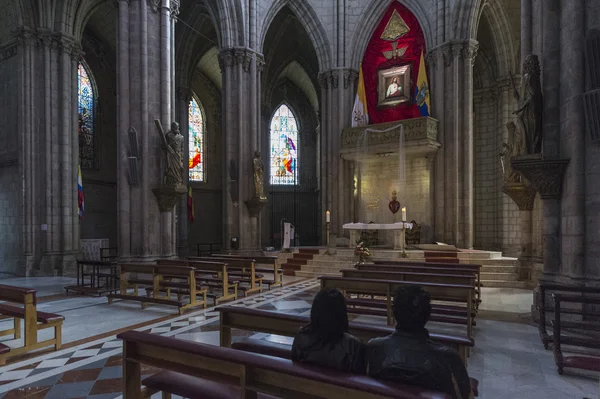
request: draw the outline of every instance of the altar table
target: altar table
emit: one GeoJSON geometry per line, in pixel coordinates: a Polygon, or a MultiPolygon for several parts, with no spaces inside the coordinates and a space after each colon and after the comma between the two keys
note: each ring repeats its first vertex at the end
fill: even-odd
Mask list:
{"type": "Polygon", "coordinates": [[[401,222],[391,224],[361,223],[348,223],[343,225],[343,229],[350,231],[350,241],[349,248],[355,248],[357,240],[360,238],[360,232],[363,230],[394,230],[394,249],[404,249],[405,229],[413,229],[413,223],[401,222]]]}

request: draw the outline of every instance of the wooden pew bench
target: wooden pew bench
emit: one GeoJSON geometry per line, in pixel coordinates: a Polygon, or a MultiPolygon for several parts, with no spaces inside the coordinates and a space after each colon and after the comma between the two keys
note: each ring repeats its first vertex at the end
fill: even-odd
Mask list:
{"type": "Polygon", "coordinates": [[[269,290],[274,286],[283,286],[283,271],[280,266],[278,256],[250,256],[227,254],[215,254],[212,256],[224,257],[228,258],[253,259],[256,265],[269,265],[266,267],[255,266],[255,271],[259,273],[273,273],[273,280],[263,279],[263,284],[267,285],[269,290]]]}
{"type": "Polygon", "coordinates": [[[5,301],[6,303],[0,303],[0,314],[6,318],[12,318],[14,323],[13,328],[8,330],[0,331],[0,336],[6,336],[11,335],[16,339],[20,339],[22,334],[21,325],[21,319],[24,319],[24,347],[11,349],[2,345],[0,347],[0,365],[4,365],[9,357],[17,356],[35,350],[50,346],[54,346],[54,350],[60,350],[62,346],[62,325],[64,320],[63,316],[56,314],[37,311],[37,305],[36,290],[32,289],[4,285],[0,285],[0,301],[5,301]],[[38,331],[49,328],[54,328],[54,338],[44,341],[38,342],[38,331]],[[7,303],[22,305],[23,307],[12,306],[7,303]]]}
{"type": "Polygon", "coordinates": [[[369,265],[387,267],[391,267],[398,266],[404,268],[408,267],[431,268],[435,268],[437,274],[444,270],[454,274],[461,274],[467,271],[474,273],[476,278],[476,290],[477,298],[474,304],[476,310],[477,310],[481,301],[481,287],[483,286],[481,283],[481,265],[477,264],[453,264],[434,262],[420,262],[409,260],[400,261],[375,259],[377,260],[373,260],[373,264],[366,264],[369,265]]]}
{"type": "MultiPolygon", "coordinates": [[[[467,338],[473,339],[473,287],[468,285],[426,283],[422,282],[400,281],[370,279],[350,278],[327,276],[323,276],[318,278],[320,279],[322,289],[334,288],[338,289],[347,294],[370,295],[384,297],[386,302],[386,309],[387,325],[393,325],[392,299],[393,293],[397,288],[404,286],[420,286],[428,292],[432,300],[448,302],[454,302],[466,304],[466,320],[467,338]]],[[[445,316],[449,320],[441,321],[445,317],[437,316],[439,321],[450,323],[457,324],[455,319],[450,319],[450,316],[445,316]]],[[[355,311],[352,307],[347,310],[351,313],[355,311]]]]}
{"type": "Polygon", "coordinates": [[[254,259],[246,259],[231,257],[218,257],[214,255],[210,257],[197,257],[193,260],[212,262],[220,262],[227,263],[229,276],[235,277],[238,281],[238,290],[242,291],[245,297],[246,295],[257,292],[262,292],[262,283],[263,275],[256,272],[254,259]],[[242,282],[247,284],[249,286],[241,285],[242,282]]]}
{"type": "Polygon", "coordinates": [[[149,304],[176,306],[180,315],[186,310],[200,306],[206,308],[207,288],[197,285],[195,268],[186,266],[166,266],[147,264],[120,264],[120,293],[107,295],[108,303],[112,304],[115,299],[122,300],[130,300],[140,302],[143,310],[149,304]],[[146,286],[147,296],[139,296],[139,285],[146,286]],[[130,278],[133,273],[151,276],[148,278],[130,278]],[[135,294],[129,295],[128,291],[133,285],[135,294]],[[173,293],[178,294],[178,300],[170,299],[173,293]],[[190,299],[186,302],[181,299],[185,294],[190,299]],[[160,297],[163,291],[167,296],[160,297]],[[199,295],[202,299],[198,301],[199,295]]]}
{"type": "MultiPolygon", "coordinates": [[[[546,295],[552,293],[567,293],[573,295],[577,294],[600,298],[600,288],[562,285],[553,283],[540,283],[538,287],[539,289],[539,299],[536,307],[539,313],[539,334],[545,349],[549,349],[549,344],[553,342],[553,337],[549,335],[547,329],[548,317],[552,318],[554,316],[555,306],[547,306],[546,301],[546,295]]],[[[560,313],[565,314],[583,316],[592,316],[595,314],[588,314],[581,309],[562,309],[560,313]]],[[[576,328],[577,325],[570,321],[562,320],[562,328],[576,328]]]]}
{"type": "MultiPolygon", "coordinates": [[[[407,281],[428,283],[451,284],[466,285],[474,287],[475,279],[474,275],[459,275],[451,274],[423,273],[407,272],[399,270],[391,271],[377,271],[349,269],[341,269],[342,277],[355,278],[376,279],[398,281],[407,281]]],[[[462,320],[457,324],[466,324],[466,308],[462,306],[440,305],[432,304],[432,321],[439,321],[434,318],[438,315],[449,315],[453,317],[462,316],[462,320]]],[[[368,307],[368,300],[359,299],[355,300],[348,300],[348,305],[368,307]]],[[[379,308],[387,309],[384,301],[374,301],[374,303],[381,302],[379,308]]],[[[471,317],[475,318],[476,313],[474,310],[471,317]]],[[[476,299],[474,295],[473,302],[476,299]]]]}
{"type": "Polygon", "coordinates": [[[159,391],[166,392],[168,398],[170,393],[180,394],[186,397],[225,398],[257,397],[256,392],[281,397],[315,397],[337,399],[360,398],[368,399],[391,398],[420,399],[449,398],[448,395],[417,387],[380,381],[364,376],[295,363],[287,359],[262,355],[226,348],[192,342],[134,331],[130,331],[117,335],[123,342],[123,399],[130,399],[147,397],[159,391]],[[141,380],[141,364],[164,369],[162,373],[141,380]],[[147,387],[142,391],[142,385],[147,387]]]}
{"type": "MultiPolygon", "coordinates": [[[[566,295],[554,293],[552,295],[554,302],[554,312],[555,318],[552,323],[553,325],[553,349],[555,361],[558,369],[558,373],[562,376],[564,367],[582,369],[592,371],[600,372],[600,356],[596,355],[584,356],[564,356],[562,346],[565,345],[596,350],[600,350],[600,339],[590,337],[574,336],[571,334],[565,334],[563,323],[560,318],[566,309],[560,305],[567,303],[572,303],[586,305],[600,305],[600,297],[590,298],[577,295],[566,295]]],[[[596,333],[600,332],[600,323],[589,321],[571,322],[570,324],[581,330],[592,331],[596,333]]],[[[593,316],[600,317],[600,313],[594,313],[593,316]]]]}
{"type": "Polygon", "coordinates": [[[213,300],[215,305],[223,301],[234,300],[238,298],[238,287],[239,281],[237,278],[233,279],[229,277],[228,264],[223,262],[213,261],[204,261],[184,259],[169,259],[157,261],[159,265],[172,266],[182,266],[193,267],[196,271],[196,279],[197,283],[207,286],[212,290],[206,295],[213,300]]]}
{"type": "MultiPolygon", "coordinates": [[[[235,328],[246,331],[269,333],[283,336],[294,337],[301,327],[308,324],[310,320],[308,316],[295,315],[233,306],[221,306],[215,309],[220,313],[220,345],[227,347],[232,346],[232,337],[231,330],[235,328]]],[[[391,327],[353,322],[349,322],[349,333],[366,342],[373,338],[386,336],[394,332],[394,328],[391,327]]],[[[474,346],[474,340],[463,337],[444,334],[430,333],[431,340],[453,348],[457,351],[465,364],[467,360],[467,349],[474,346]]]]}

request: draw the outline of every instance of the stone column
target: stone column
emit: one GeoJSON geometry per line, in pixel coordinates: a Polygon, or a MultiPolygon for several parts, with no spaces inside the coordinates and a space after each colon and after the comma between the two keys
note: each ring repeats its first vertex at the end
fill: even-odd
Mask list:
{"type": "Polygon", "coordinates": [[[353,99],[355,94],[355,82],[358,75],[354,69],[344,69],[340,68],[322,72],[319,76],[319,81],[321,89],[321,120],[325,122],[321,124],[321,192],[323,237],[325,237],[325,211],[329,210],[331,214],[331,234],[341,237],[344,233],[342,227],[345,222],[345,209],[350,206],[343,194],[346,181],[341,173],[344,169],[343,162],[340,156],[341,142],[340,143],[342,129],[349,126],[353,99]]]}
{"type": "Polygon", "coordinates": [[[524,61],[527,56],[532,53],[532,44],[533,46],[532,37],[532,0],[521,0],[521,61],[524,61]]]}
{"type": "Polygon", "coordinates": [[[475,40],[468,40],[462,49],[463,69],[463,110],[463,125],[462,130],[463,152],[462,157],[463,163],[462,167],[463,185],[462,200],[463,236],[462,247],[469,249],[473,249],[474,237],[474,157],[473,118],[473,68],[479,45],[475,40]]]}
{"type": "Polygon", "coordinates": [[[560,145],[570,162],[565,173],[564,195],[562,199],[561,210],[562,222],[561,231],[562,259],[561,274],[571,276],[575,278],[583,278],[585,274],[585,251],[586,243],[585,231],[587,222],[585,206],[586,196],[586,133],[583,97],[585,90],[586,69],[584,56],[585,48],[585,2],[578,1],[572,2],[562,1],[561,24],[561,65],[565,65],[560,72],[560,80],[563,84],[561,99],[561,110],[563,114],[561,120],[561,136],[560,145]]]}
{"type": "Polygon", "coordinates": [[[435,156],[434,166],[433,181],[434,188],[433,205],[434,240],[444,242],[445,238],[444,222],[446,205],[445,202],[445,182],[444,177],[446,148],[445,147],[445,129],[442,127],[445,125],[444,112],[444,60],[441,48],[436,48],[431,50],[427,53],[426,60],[429,72],[431,91],[431,101],[432,109],[430,114],[439,121],[438,141],[442,145],[435,156]]]}
{"type": "Polygon", "coordinates": [[[152,260],[158,257],[168,257],[176,255],[174,209],[170,212],[160,212],[157,200],[152,190],[162,186],[166,160],[162,145],[162,140],[152,120],[159,119],[166,135],[175,119],[172,105],[173,87],[171,68],[174,51],[171,38],[173,19],[171,13],[178,9],[176,0],[165,0],[149,2],[142,0],[121,0],[119,4],[118,57],[119,80],[118,86],[119,138],[119,157],[118,161],[119,179],[119,243],[125,247],[120,249],[122,257],[133,260],[152,260]],[[130,151],[127,133],[130,126],[137,130],[141,157],[138,163],[140,185],[130,188],[126,177],[129,172],[128,155],[130,151]]]}
{"type": "MultiPolygon", "coordinates": [[[[187,188],[189,185],[188,161],[189,153],[189,105],[192,99],[192,92],[188,87],[180,86],[177,91],[177,99],[178,103],[177,112],[178,118],[182,135],[185,137],[183,149],[184,159],[184,170],[183,183],[187,188]]],[[[179,257],[188,257],[190,252],[189,243],[189,232],[190,228],[189,215],[187,204],[187,195],[183,195],[178,204],[177,219],[177,252],[179,257]]]]}
{"type": "MultiPolygon", "coordinates": [[[[232,48],[222,50],[218,56],[223,78],[223,125],[225,182],[224,187],[224,243],[227,248],[232,237],[238,237],[240,249],[249,250],[259,250],[260,243],[259,217],[252,214],[244,202],[250,200],[254,193],[253,166],[253,159],[254,151],[260,150],[259,127],[259,107],[254,105],[259,103],[258,80],[263,56],[247,48],[232,48]]],[[[266,168],[269,159],[265,153],[261,155],[266,168]]]]}

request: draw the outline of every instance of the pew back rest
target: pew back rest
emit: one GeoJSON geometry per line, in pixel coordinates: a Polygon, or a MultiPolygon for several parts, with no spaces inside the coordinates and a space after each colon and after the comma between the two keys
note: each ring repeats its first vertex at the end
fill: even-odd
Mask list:
{"type": "Polygon", "coordinates": [[[0,285],[0,300],[8,302],[22,304],[31,303],[36,306],[36,290],[28,288],[10,286],[6,285],[0,285]]]}
{"type": "MultiPolygon", "coordinates": [[[[269,311],[233,306],[219,306],[215,310],[220,312],[222,325],[249,331],[266,332],[274,334],[292,337],[296,334],[301,327],[307,325],[311,319],[307,316],[295,315],[269,311]]],[[[394,328],[381,325],[366,324],[355,322],[349,322],[349,333],[366,342],[373,338],[386,336],[392,334],[395,330],[394,328]]],[[[466,338],[460,337],[450,336],[442,334],[430,333],[430,338],[435,341],[444,343],[450,346],[455,346],[459,345],[473,347],[473,341],[466,338]]]]}
{"type": "Polygon", "coordinates": [[[158,265],[153,268],[155,274],[162,276],[177,277],[186,278],[190,277],[191,273],[193,273],[195,269],[193,267],[185,266],[158,265]]]}
{"type": "Polygon", "coordinates": [[[251,268],[254,263],[254,259],[227,258],[221,257],[214,256],[208,257],[197,258],[198,261],[211,262],[222,262],[227,263],[228,267],[243,268],[251,268]]]}
{"type": "Polygon", "coordinates": [[[335,288],[355,293],[376,294],[385,295],[392,294],[398,287],[405,286],[420,286],[427,291],[433,300],[440,300],[455,299],[470,303],[474,289],[473,286],[454,284],[448,284],[421,282],[384,280],[327,276],[320,276],[321,288],[335,288]]]}
{"type": "Polygon", "coordinates": [[[197,260],[192,261],[188,261],[188,265],[198,270],[202,270],[211,271],[218,273],[226,274],[227,272],[228,263],[221,262],[215,261],[195,261],[197,260]]]}
{"type": "Polygon", "coordinates": [[[142,264],[124,263],[119,264],[119,265],[121,269],[121,273],[136,273],[153,274],[154,266],[156,265],[150,264],[142,264]]]}
{"type": "Polygon", "coordinates": [[[377,398],[401,398],[405,399],[428,398],[448,398],[447,395],[416,387],[379,381],[364,376],[295,363],[290,360],[239,351],[234,349],[219,347],[134,331],[128,331],[117,336],[124,341],[125,370],[129,370],[128,363],[133,362],[142,363],[162,368],[167,367],[172,370],[189,375],[201,377],[210,372],[212,376],[231,381],[235,379],[239,385],[259,387],[268,393],[291,391],[307,395],[336,398],[354,397],[377,398]]]}
{"type": "Polygon", "coordinates": [[[213,257],[223,258],[227,259],[231,258],[246,259],[250,259],[254,260],[255,264],[266,264],[273,265],[277,264],[278,257],[274,256],[245,256],[241,255],[223,254],[212,254],[213,257]]]}
{"type": "Polygon", "coordinates": [[[448,269],[452,267],[474,270],[479,272],[482,266],[483,265],[477,264],[465,264],[461,263],[457,264],[453,264],[437,262],[430,262],[408,261],[400,261],[380,259],[374,259],[373,262],[375,264],[390,265],[396,265],[419,266],[427,266],[444,267],[448,269]]]}
{"type": "Polygon", "coordinates": [[[373,264],[356,264],[356,270],[375,271],[388,271],[392,272],[396,271],[401,272],[429,273],[444,274],[469,275],[475,276],[477,272],[472,269],[440,267],[436,266],[432,267],[427,266],[395,265],[373,264]]]}
{"type": "Polygon", "coordinates": [[[420,282],[445,283],[465,285],[474,285],[475,281],[475,275],[469,275],[444,274],[428,273],[409,272],[399,271],[374,271],[350,269],[341,269],[342,277],[393,280],[409,281],[420,282]]]}

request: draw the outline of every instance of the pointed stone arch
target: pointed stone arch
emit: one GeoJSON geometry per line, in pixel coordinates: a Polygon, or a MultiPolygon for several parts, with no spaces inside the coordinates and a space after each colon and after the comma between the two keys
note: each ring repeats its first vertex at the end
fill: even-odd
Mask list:
{"type": "MultiPolygon", "coordinates": [[[[395,1],[385,0],[374,0],[368,8],[368,11],[364,14],[355,31],[351,41],[354,45],[350,54],[350,66],[353,68],[358,68],[371,37],[372,33],[380,22],[386,12],[395,1]]],[[[435,45],[433,31],[426,11],[418,0],[407,0],[400,3],[415,15],[422,29],[425,39],[426,47],[430,48],[435,45]]]]}
{"type": "Polygon", "coordinates": [[[276,0],[266,14],[260,33],[258,44],[258,50],[264,53],[264,44],[267,33],[273,21],[277,15],[286,5],[301,22],[305,28],[307,33],[311,40],[318,59],[320,72],[332,68],[331,53],[331,44],[324,28],[316,13],[306,0],[276,0]]]}

